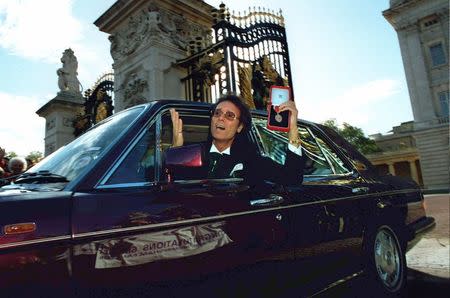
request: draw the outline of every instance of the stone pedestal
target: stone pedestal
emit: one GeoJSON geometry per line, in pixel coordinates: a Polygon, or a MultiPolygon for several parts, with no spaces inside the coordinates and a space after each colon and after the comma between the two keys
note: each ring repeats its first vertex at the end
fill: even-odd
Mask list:
{"type": "Polygon", "coordinates": [[[184,88],[180,80],[187,75],[184,69],[177,68],[174,64],[177,60],[187,57],[187,49],[190,41],[197,37],[201,37],[201,42],[205,45],[211,42],[210,30],[213,22],[210,12],[213,7],[202,1],[194,0],[149,0],[129,1],[119,0],[101,16],[95,22],[101,31],[108,33],[111,44],[110,52],[114,62],[115,112],[119,111],[132,106],[158,99],[185,99],[184,88]]]}
{"type": "Polygon", "coordinates": [[[62,91],[57,94],[57,96],[48,102],[36,112],[39,116],[46,119],[45,138],[45,150],[44,155],[47,156],[59,148],[65,145],[74,139],[74,129],[72,125],[72,122],[76,115],[83,107],[84,98],[82,96],[80,92],[70,92],[62,91]]]}

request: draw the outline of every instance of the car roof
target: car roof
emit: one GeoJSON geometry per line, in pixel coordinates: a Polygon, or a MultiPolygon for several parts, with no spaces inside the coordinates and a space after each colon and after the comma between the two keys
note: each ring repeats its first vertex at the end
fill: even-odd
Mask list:
{"type": "MultiPolygon", "coordinates": [[[[163,108],[167,105],[197,107],[203,108],[207,107],[211,107],[215,104],[211,103],[199,102],[191,101],[176,99],[160,99],[147,103],[141,105],[145,106],[151,106],[153,111],[159,110],[163,108]]],[[[252,115],[267,116],[267,110],[261,110],[251,109],[250,111],[252,115]]],[[[303,124],[315,126],[316,128],[320,128],[316,123],[302,119],[298,120],[303,124]]]]}

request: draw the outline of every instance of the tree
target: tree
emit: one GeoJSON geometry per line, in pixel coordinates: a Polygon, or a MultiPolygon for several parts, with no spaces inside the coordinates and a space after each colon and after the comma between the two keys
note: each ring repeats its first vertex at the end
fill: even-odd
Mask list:
{"type": "Polygon", "coordinates": [[[375,141],[365,136],[361,128],[356,127],[344,122],[340,128],[335,119],[330,119],[323,122],[323,125],[330,127],[336,131],[350,143],[357,148],[360,152],[364,154],[368,154],[377,152],[381,152],[381,149],[376,145],[375,141]]]}
{"type": "Polygon", "coordinates": [[[29,159],[35,163],[39,162],[43,157],[43,153],[39,151],[31,151],[26,157],[26,159],[29,159]]]}
{"type": "Polygon", "coordinates": [[[7,153],[6,156],[6,157],[11,158],[19,156],[13,151],[11,151],[7,153]]]}

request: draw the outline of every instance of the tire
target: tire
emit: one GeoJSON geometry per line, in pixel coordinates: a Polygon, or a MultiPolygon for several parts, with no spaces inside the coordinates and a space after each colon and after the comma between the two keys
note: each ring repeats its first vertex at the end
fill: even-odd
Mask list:
{"type": "Polygon", "coordinates": [[[366,268],[365,269],[367,278],[374,290],[374,297],[401,297],[405,295],[407,278],[407,268],[405,254],[405,246],[401,238],[390,225],[380,225],[369,233],[369,238],[365,245],[366,268]]]}

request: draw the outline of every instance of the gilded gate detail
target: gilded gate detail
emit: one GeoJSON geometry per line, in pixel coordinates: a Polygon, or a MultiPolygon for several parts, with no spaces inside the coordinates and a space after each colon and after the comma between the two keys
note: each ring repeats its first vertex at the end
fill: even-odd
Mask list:
{"type": "Polygon", "coordinates": [[[113,106],[113,101],[114,81],[112,72],[102,76],[94,85],[93,89],[89,89],[85,91],[84,96],[85,99],[82,110],[78,113],[76,117],[73,121],[74,133],[75,137],[79,136],[92,126],[112,115],[114,107],[113,106]]]}
{"type": "Polygon", "coordinates": [[[269,94],[270,85],[289,85],[292,89],[292,82],[287,42],[283,15],[279,12],[273,12],[258,8],[251,9],[243,15],[231,14],[223,3],[219,9],[213,9],[211,13],[214,19],[214,24],[212,28],[212,43],[204,40],[200,37],[190,42],[188,49],[190,56],[177,62],[178,65],[187,69],[188,75],[182,79],[185,89],[186,99],[195,101],[214,102],[221,94],[230,93],[240,94],[250,108],[265,109],[269,94]]]}

